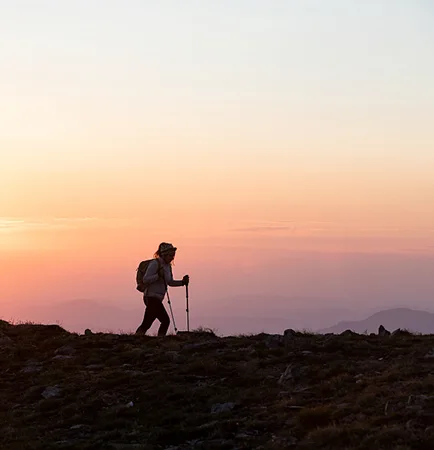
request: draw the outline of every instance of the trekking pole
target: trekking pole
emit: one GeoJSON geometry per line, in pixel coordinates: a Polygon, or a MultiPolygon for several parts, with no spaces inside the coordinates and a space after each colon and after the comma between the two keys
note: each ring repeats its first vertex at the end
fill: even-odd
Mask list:
{"type": "Polygon", "coordinates": [[[168,290],[167,293],[168,303],[171,315],[174,328],[176,334],[178,330],[177,329],[174,317],[172,308],[170,298],[168,290]]]}
{"type": "Polygon", "coordinates": [[[187,322],[187,330],[189,333],[189,299],[188,284],[186,284],[186,304],[187,322]]]}

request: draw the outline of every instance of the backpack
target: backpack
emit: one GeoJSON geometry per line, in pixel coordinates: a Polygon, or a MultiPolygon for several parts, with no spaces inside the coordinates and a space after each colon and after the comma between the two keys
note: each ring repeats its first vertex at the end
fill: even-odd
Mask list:
{"type": "MultiPolygon", "coordinates": [[[[136,289],[140,292],[144,292],[147,286],[143,281],[143,278],[149,265],[155,258],[147,260],[141,261],[137,269],[136,270],[136,285],[137,283],[136,289]]],[[[161,266],[161,262],[157,259],[159,267],[158,270],[160,270],[161,266]]]]}

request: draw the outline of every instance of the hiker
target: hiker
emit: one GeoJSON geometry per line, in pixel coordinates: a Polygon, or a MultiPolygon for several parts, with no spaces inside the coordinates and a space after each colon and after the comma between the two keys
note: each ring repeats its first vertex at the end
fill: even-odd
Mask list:
{"type": "Polygon", "coordinates": [[[136,331],[136,334],[145,334],[157,318],[160,322],[160,326],[158,330],[158,336],[162,336],[166,335],[170,323],[170,319],[164,306],[163,301],[167,290],[167,286],[187,286],[189,282],[189,276],[185,275],[182,280],[173,280],[172,265],[176,252],[177,248],[169,243],[162,242],[158,248],[154,255],[154,259],[150,261],[143,277],[143,282],[145,287],[143,293],[143,299],[145,306],[144,317],[142,323],[136,331]]]}

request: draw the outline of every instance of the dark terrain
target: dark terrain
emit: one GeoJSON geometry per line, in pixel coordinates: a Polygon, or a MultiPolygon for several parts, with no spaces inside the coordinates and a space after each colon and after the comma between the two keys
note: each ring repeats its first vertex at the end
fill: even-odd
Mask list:
{"type": "Polygon", "coordinates": [[[346,332],[341,335],[319,335],[289,332],[285,335],[258,335],[221,338],[206,330],[163,338],[109,334],[80,335],[67,332],[57,325],[11,324],[0,320],[0,449],[111,449],[115,450],[152,449],[180,450],[189,449],[387,449],[402,450],[434,448],[434,335],[414,335],[404,332],[389,336],[361,335],[346,332]]]}

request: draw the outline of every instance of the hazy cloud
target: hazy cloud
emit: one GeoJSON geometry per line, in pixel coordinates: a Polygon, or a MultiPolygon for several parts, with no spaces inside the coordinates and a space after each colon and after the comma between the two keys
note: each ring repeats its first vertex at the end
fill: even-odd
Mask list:
{"type": "Polygon", "coordinates": [[[287,226],[250,226],[252,227],[236,228],[231,230],[231,231],[238,232],[260,232],[265,231],[263,232],[272,231],[291,231],[295,229],[295,227],[287,226]]]}
{"type": "Polygon", "coordinates": [[[85,227],[101,226],[110,227],[115,227],[124,225],[125,221],[107,218],[85,217],[64,217],[42,218],[22,218],[0,217],[0,233],[6,233],[21,232],[33,230],[46,230],[69,229],[85,227]]]}
{"type": "Polygon", "coordinates": [[[388,227],[376,226],[371,227],[355,223],[349,224],[336,222],[322,221],[310,221],[306,222],[286,221],[279,221],[273,222],[262,222],[230,229],[231,232],[263,233],[283,232],[285,231],[290,232],[329,233],[336,235],[342,234],[343,236],[349,233],[360,235],[376,235],[380,236],[403,235],[408,235],[421,233],[430,233],[434,231],[428,227],[416,227],[410,228],[391,226],[388,227]]]}

